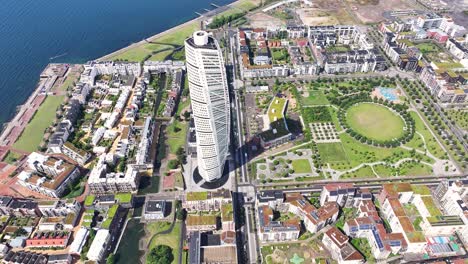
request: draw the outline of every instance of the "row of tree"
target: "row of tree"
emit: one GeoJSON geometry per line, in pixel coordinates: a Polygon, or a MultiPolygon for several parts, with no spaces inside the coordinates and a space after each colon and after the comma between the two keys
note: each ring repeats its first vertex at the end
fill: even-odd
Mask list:
{"type": "Polygon", "coordinates": [[[345,130],[348,134],[359,142],[379,147],[387,147],[385,148],[395,147],[408,142],[413,138],[415,131],[415,122],[407,110],[409,106],[401,104],[394,104],[386,100],[383,100],[383,104],[381,99],[371,98],[366,94],[358,94],[354,96],[347,97],[339,102],[340,110],[338,113],[338,119],[341,126],[345,128],[345,130]],[[395,112],[403,118],[406,127],[402,136],[396,139],[382,141],[369,138],[355,131],[350,127],[348,125],[346,121],[346,110],[353,105],[358,104],[356,103],[369,102],[383,105],[394,110],[395,112]]]}

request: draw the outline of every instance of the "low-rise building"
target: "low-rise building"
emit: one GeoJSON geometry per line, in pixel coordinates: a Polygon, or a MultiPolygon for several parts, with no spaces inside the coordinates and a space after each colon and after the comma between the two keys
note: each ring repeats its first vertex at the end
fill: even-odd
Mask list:
{"type": "Polygon", "coordinates": [[[116,172],[107,173],[106,154],[102,154],[99,158],[96,164],[92,170],[88,179],[88,185],[92,193],[97,194],[101,194],[123,192],[133,192],[137,191],[139,183],[139,173],[137,169],[134,165],[128,164],[124,173],[120,172],[114,173],[116,172]]]}
{"type": "Polygon", "coordinates": [[[34,191],[51,197],[58,198],[63,195],[69,183],[71,183],[80,175],[80,171],[78,167],[61,158],[44,155],[33,151],[28,157],[28,163],[29,167],[21,172],[18,176],[18,183],[34,191]]]}
{"type": "Polygon", "coordinates": [[[62,146],[61,148],[61,152],[65,155],[69,157],[78,163],[78,164],[83,165],[90,159],[91,155],[91,154],[83,150],[76,147],[70,142],[65,142],[62,146]]]}
{"type": "Polygon", "coordinates": [[[191,232],[194,231],[202,231],[200,232],[212,231],[216,230],[218,227],[218,220],[216,216],[214,215],[196,215],[190,214],[187,216],[186,223],[187,231],[191,232]]]}
{"type": "Polygon", "coordinates": [[[299,219],[291,219],[287,221],[282,222],[278,221],[274,221],[273,216],[273,211],[268,205],[264,205],[257,208],[258,216],[258,235],[259,239],[263,242],[268,242],[272,241],[276,242],[281,241],[290,241],[297,240],[299,236],[300,230],[300,224],[299,219]]]}
{"type": "Polygon", "coordinates": [[[337,261],[340,264],[357,264],[364,263],[364,258],[349,242],[349,238],[345,235],[338,229],[335,227],[331,227],[324,235],[322,241],[324,245],[330,253],[333,259],[337,261]]]}
{"type": "Polygon", "coordinates": [[[92,243],[86,256],[89,260],[98,262],[102,261],[106,254],[107,250],[107,248],[110,238],[109,230],[103,229],[99,229],[101,230],[98,230],[92,243]]]}
{"type": "Polygon", "coordinates": [[[67,246],[70,235],[69,232],[63,231],[50,231],[46,232],[38,231],[38,232],[34,233],[31,237],[26,240],[26,247],[43,248],[48,248],[55,247],[64,248],[67,246]]]}
{"type": "Polygon", "coordinates": [[[151,199],[147,199],[144,206],[143,213],[143,219],[148,221],[155,220],[159,220],[164,218],[165,216],[166,205],[166,201],[162,200],[157,200],[151,199]]]}
{"type": "Polygon", "coordinates": [[[86,243],[89,232],[87,228],[82,227],[76,232],[74,236],[73,241],[70,246],[69,252],[73,254],[81,254],[83,248],[86,243]]]}
{"type": "Polygon", "coordinates": [[[339,205],[335,202],[328,202],[319,208],[315,208],[311,203],[300,194],[296,193],[292,193],[287,195],[286,193],[285,202],[289,204],[289,212],[298,215],[302,219],[307,230],[312,233],[316,233],[327,225],[328,225],[336,221],[339,211],[339,205]]]}
{"type": "Polygon", "coordinates": [[[196,211],[194,212],[201,211],[217,211],[221,210],[221,205],[225,203],[231,203],[232,199],[231,192],[226,189],[219,189],[215,191],[195,192],[186,192],[185,198],[182,202],[182,206],[189,212],[196,211]]]}
{"type": "Polygon", "coordinates": [[[2,261],[2,263],[11,264],[47,264],[48,260],[47,255],[25,251],[11,251],[6,254],[6,255],[2,261]]]}

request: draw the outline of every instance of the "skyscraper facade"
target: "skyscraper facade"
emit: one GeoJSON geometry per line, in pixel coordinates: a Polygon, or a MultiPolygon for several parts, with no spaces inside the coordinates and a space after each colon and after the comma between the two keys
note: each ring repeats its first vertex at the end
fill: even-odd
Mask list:
{"type": "Polygon", "coordinates": [[[185,41],[186,58],[189,88],[197,141],[196,144],[197,148],[198,168],[200,174],[205,180],[210,182],[221,178],[229,148],[230,126],[230,105],[225,67],[222,52],[216,40],[206,32],[202,31],[198,31],[185,41]]]}

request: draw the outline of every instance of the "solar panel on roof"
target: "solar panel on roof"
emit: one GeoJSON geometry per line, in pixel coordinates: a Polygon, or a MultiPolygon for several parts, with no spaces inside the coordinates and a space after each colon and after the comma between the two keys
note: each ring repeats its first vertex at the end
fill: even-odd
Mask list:
{"type": "Polygon", "coordinates": [[[384,247],[381,239],[378,233],[374,230],[372,230],[373,235],[376,241],[379,248],[382,249],[384,247]]]}

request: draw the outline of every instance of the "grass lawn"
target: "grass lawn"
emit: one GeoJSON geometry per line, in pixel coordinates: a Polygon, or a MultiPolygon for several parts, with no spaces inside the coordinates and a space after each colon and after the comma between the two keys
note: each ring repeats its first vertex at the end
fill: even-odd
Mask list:
{"type": "Polygon", "coordinates": [[[365,258],[367,262],[371,263],[375,262],[375,260],[372,253],[371,248],[367,239],[363,238],[354,238],[349,242],[359,251],[360,251],[365,258]]]}
{"type": "Polygon", "coordinates": [[[292,160],[292,166],[295,173],[311,173],[312,171],[309,160],[307,159],[295,159],[297,160],[292,160]]]}
{"type": "Polygon", "coordinates": [[[64,96],[48,96],[41,105],[18,139],[13,145],[13,147],[21,150],[28,151],[36,151],[41,142],[43,138],[45,129],[52,123],[56,116],[56,110],[64,100],[64,96]]]}
{"type": "MultiPolygon", "coordinates": [[[[422,120],[419,117],[416,112],[411,111],[410,114],[413,119],[414,119],[416,132],[418,132],[423,136],[427,146],[429,152],[435,156],[439,158],[442,158],[446,156],[446,155],[442,148],[436,140],[432,135],[428,127],[426,127],[422,120]]],[[[409,143],[413,142],[414,138],[413,140],[409,142],[409,143]]],[[[409,146],[412,147],[414,146],[409,146]]]]}
{"type": "Polygon", "coordinates": [[[383,141],[401,137],[403,133],[404,122],[402,118],[388,109],[387,107],[380,105],[369,103],[361,103],[350,107],[347,111],[347,115],[346,119],[349,126],[358,133],[372,139],[383,141]]]}
{"type": "Polygon", "coordinates": [[[411,176],[423,176],[432,175],[432,167],[428,166],[424,164],[413,162],[405,162],[398,167],[400,174],[399,172],[400,175],[411,176]]]}
{"type": "Polygon", "coordinates": [[[390,166],[384,165],[374,165],[373,167],[377,174],[381,177],[388,177],[392,176],[392,168],[390,166]]]}
{"type": "Polygon", "coordinates": [[[328,162],[344,162],[348,161],[347,156],[341,143],[321,143],[316,145],[320,154],[320,156],[323,162],[327,163],[328,162]]]}
{"type": "Polygon", "coordinates": [[[372,170],[373,169],[369,166],[364,166],[359,169],[355,171],[344,174],[339,178],[372,178],[376,177],[372,170]]]}
{"type": "Polygon", "coordinates": [[[67,91],[68,87],[72,87],[73,86],[73,82],[78,82],[79,78],[80,78],[81,72],[75,72],[71,71],[67,76],[64,82],[59,86],[58,90],[61,91],[67,91]]]}
{"type": "Polygon", "coordinates": [[[188,124],[188,122],[183,121],[183,122],[175,120],[174,121],[174,122],[166,128],[167,136],[167,140],[166,142],[169,147],[170,153],[175,154],[178,148],[183,146],[185,144],[187,132],[188,124]]]}
{"type": "Polygon", "coordinates": [[[172,248],[172,252],[174,256],[174,261],[173,259],[172,263],[179,263],[179,258],[178,260],[179,254],[180,235],[181,229],[181,224],[180,222],[176,222],[173,229],[171,233],[167,234],[157,235],[153,237],[152,236],[151,242],[149,246],[148,252],[150,250],[158,245],[166,245],[172,248]]]}
{"type": "Polygon", "coordinates": [[[416,45],[416,46],[423,54],[433,52],[440,52],[442,51],[436,44],[429,42],[427,43],[421,43],[416,45]]]}
{"type": "Polygon", "coordinates": [[[142,61],[147,55],[151,55],[152,53],[166,48],[170,48],[174,45],[183,45],[184,40],[194,32],[200,28],[198,22],[193,22],[166,34],[152,40],[150,41],[154,43],[145,43],[136,46],[121,53],[115,55],[107,59],[116,60],[118,59],[132,61],[142,61]]]}
{"type": "Polygon", "coordinates": [[[171,55],[173,52],[173,50],[167,50],[159,52],[158,53],[151,56],[148,60],[153,61],[163,61],[165,60],[167,56],[171,55]]]}
{"type": "Polygon", "coordinates": [[[8,151],[8,152],[4,159],[3,158],[3,162],[10,164],[14,164],[22,155],[16,152],[10,151],[8,151]]]}
{"type": "Polygon", "coordinates": [[[326,105],[330,103],[324,94],[323,91],[308,91],[309,95],[308,97],[303,97],[301,101],[302,101],[303,105],[307,106],[312,105],[326,105]]]}

